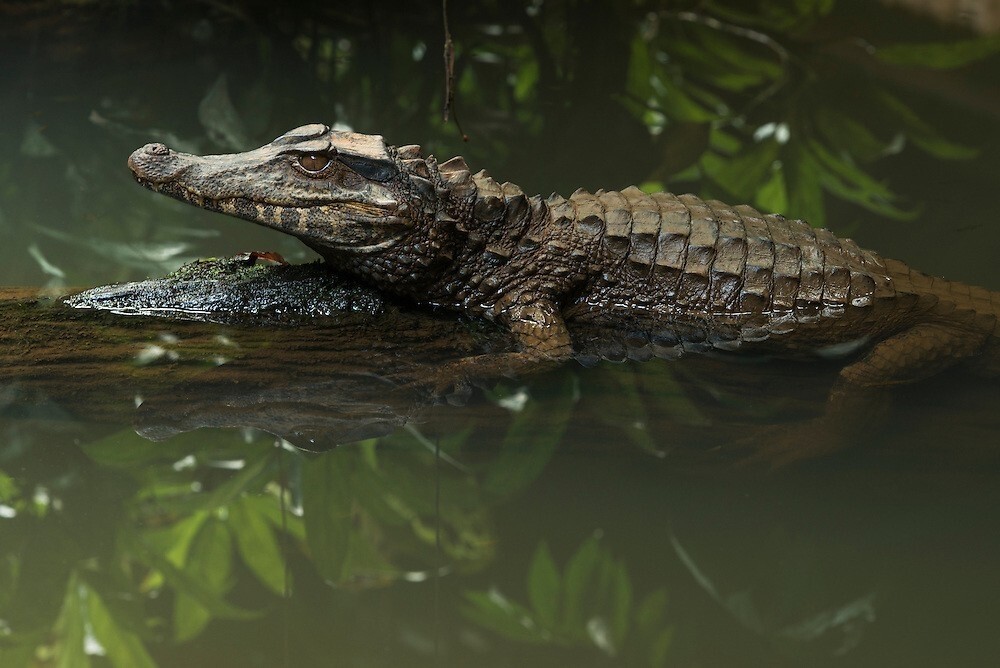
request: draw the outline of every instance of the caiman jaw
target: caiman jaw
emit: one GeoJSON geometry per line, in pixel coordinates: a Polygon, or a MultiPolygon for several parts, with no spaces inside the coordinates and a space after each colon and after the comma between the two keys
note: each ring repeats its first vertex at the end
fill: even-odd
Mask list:
{"type": "MultiPolygon", "coordinates": [[[[173,151],[159,143],[149,144],[132,153],[127,162],[137,182],[149,189],[205,209],[239,217],[298,237],[314,249],[365,253],[393,245],[407,228],[406,207],[386,185],[366,179],[330,158],[330,176],[340,178],[340,183],[305,172],[294,163],[303,155],[294,142],[297,137],[286,135],[261,148],[241,154],[208,156],[196,156],[173,151]]],[[[302,151],[314,151],[322,147],[307,135],[302,151]]],[[[335,150],[327,148],[334,157],[335,150]]]]}

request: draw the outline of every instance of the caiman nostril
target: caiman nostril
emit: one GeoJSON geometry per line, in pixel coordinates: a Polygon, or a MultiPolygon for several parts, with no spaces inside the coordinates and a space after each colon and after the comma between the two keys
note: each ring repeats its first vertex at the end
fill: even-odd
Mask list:
{"type": "Polygon", "coordinates": [[[153,143],[147,144],[144,148],[146,153],[156,156],[164,156],[168,155],[170,151],[168,147],[161,143],[153,143]]]}

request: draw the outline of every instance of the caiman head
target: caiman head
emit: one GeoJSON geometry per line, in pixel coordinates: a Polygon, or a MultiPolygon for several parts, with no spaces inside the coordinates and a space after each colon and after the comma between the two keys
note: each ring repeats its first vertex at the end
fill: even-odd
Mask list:
{"type": "Polygon", "coordinates": [[[450,258],[455,233],[452,213],[467,207],[476,194],[465,163],[437,165],[432,158],[423,159],[417,146],[388,147],[381,136],[331,130],[327,125],[313,124],[293,129],[263,147],[240,154],[197,156],[174,151],[159,143],[149,144],[135,151],[127,162],[139,183],[149,188],[203,208],[232,215],[294,235],[338,267],[365,274],[379,283],[411,283],[420,281],[432,266],[450,258]]]}

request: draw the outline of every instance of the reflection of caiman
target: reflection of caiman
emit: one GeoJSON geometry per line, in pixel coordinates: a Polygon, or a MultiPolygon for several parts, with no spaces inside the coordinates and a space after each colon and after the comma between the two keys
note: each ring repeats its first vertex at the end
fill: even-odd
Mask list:
{"type": "Polygon", "coordinates": [[[416,146],[388,147],[379,136],[334,131],[324,125],[308,125],[289,132],[261,148],[241,154],[197,157],[151,143],[133,153],[128,163],[142,185],[206,209],[228,213],[297,236],[337,268],[358,275],[386,292],[495,319],[514,332],[522,350],[505,355],[504,362],[518,368],[571,355],[572,347],[567,321],[616,328],[647,354],[669,356],[685,350],[754,349],[787,354],[840,354],[866,350],[841,371],[842,388],[910,382],[972,357],[977,370],[1000,372],[999,293],[930,277],[805,223],[687,195],[647,194],[633,187],[620,191],[575,192],[571,197],[527,197],[516,185],[495,182],[485,171],[472,175],[462,157],[439,163],[416,146]]]}

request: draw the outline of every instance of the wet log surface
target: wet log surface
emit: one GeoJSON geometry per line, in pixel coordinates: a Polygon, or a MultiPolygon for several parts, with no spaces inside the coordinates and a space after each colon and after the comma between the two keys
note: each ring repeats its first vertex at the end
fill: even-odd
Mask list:
{"type": "Polygon", "coordinates": [[[489,326],[387,303],[376,295],[317,267],[250,266],[235,260],[195,263],[164,279],[94,289],[68,298],[38,297],[35,290],[0,289],[0,363],[11,404],[53,402],[73,414],[99,421],[135,423],[140,433],[156,439],[203,426],[254,426],[286,438],[299,446],[318,448],[389,432],[431,401],[423,382],[442,361],[481,353],[510,344],[503,332],[489,326]]]}

